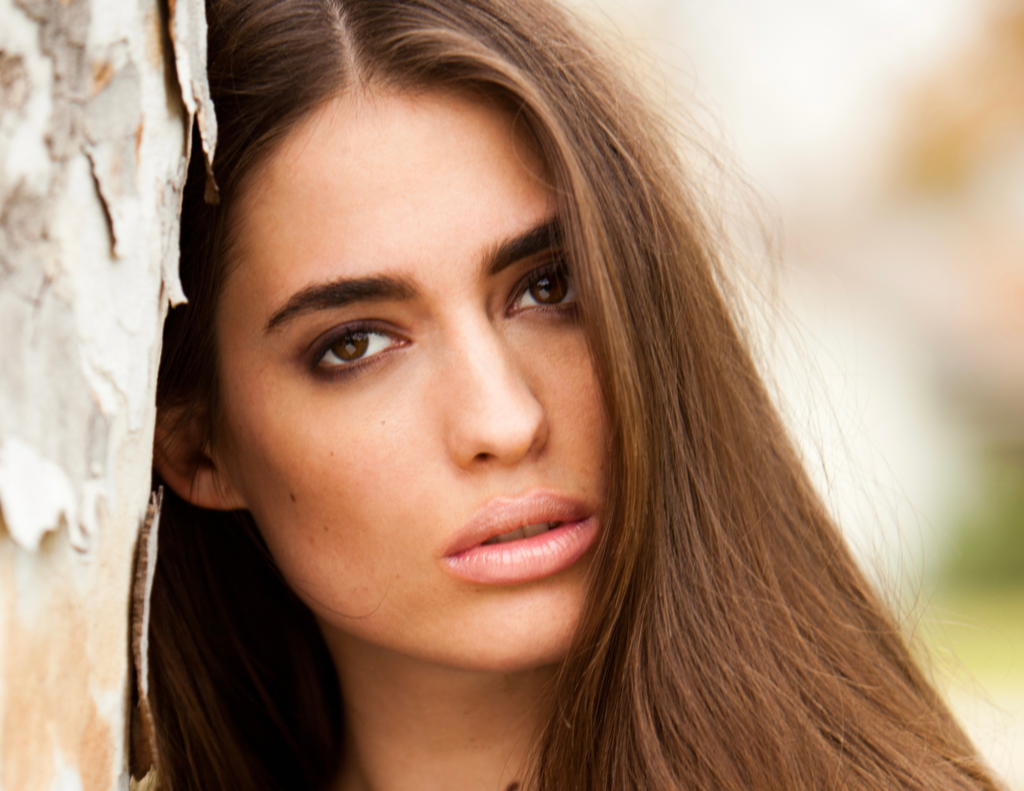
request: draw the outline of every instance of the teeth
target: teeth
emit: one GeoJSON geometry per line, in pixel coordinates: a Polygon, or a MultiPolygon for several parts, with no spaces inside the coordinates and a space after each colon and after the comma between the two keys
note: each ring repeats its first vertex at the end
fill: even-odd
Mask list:
{"type": "Polygon", "coordinates": [[[525,534],[523,528],[519,528],[496,537],[498,542],[501,543],[512,541],[525,538],[525,534]]]}
{"type": "Polygon", "coordinates": [[[553,521],[530,524],[491,538],[483,542],[484,545],[503,543],[539,535],[560,524],[559,522],[553,521]]]}
{"type": "Polygon", "coordinates": [[[555,522],[543,522],[524,526],[522,529],[525,537],[532,537],[545,532],[555,525],[555,522]]]}

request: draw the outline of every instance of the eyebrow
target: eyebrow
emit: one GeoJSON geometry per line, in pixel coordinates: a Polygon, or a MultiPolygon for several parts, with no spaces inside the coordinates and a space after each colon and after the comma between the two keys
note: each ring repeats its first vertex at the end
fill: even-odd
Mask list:
{"type": "Polygon", "coordinates": [[[268,332],[304,313],[340,307],[360,301],[408,300],[414,297],[418,291],[407,279],[384,276],[377,276],[357,279],[347,279],[311,286],[293,295],[286,305],[275,313],[267,323],[264,331],[268,332]]]}
{"type": "MultiPolygon", "coordinates": [[[[414,298],[419,292],[409,279],[387,276],[375,276],[364,278],[339,280],[311,286],[294,294],[285,305],[270,318],[264,332],[269,332],[302,314],[313,311],[339,308],[352,303],[364,301],[407,300],[414,298]]],[[[503,242],[486,255],[484,267],[487,276],[493,276],[515,263],[561,245],[561,227],[557,219],[550,219],[517,236],[503,242]]]]}
{"type": "Polygon", "coordinates": [[[485,270],[488,276],[494,276],[512,264],[546,251],[560,247],[562,242],[561,226],[557,218],[551,218],[520,235],[504,242],[488,254],[485,260],[485,270]]]}

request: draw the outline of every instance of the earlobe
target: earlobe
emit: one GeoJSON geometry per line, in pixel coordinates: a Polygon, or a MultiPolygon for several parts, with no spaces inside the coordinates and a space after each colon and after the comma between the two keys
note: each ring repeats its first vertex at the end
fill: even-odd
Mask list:
{"type": "Polygon", "coordinates": [[[201,419],[198,415],[190,415],[179,409],[158,411],[154,442],[154,467],[166,484],[181,498],[198,507],[214,510],[230,510],[245,509],[247,505],[214,456],[202,430],[201,419]]]}

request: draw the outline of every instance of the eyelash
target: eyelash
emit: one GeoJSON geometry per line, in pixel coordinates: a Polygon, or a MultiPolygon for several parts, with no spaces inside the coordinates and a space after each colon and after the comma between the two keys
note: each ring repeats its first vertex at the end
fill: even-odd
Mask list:
{"type": "MultiPolygon", "coordinates": [[[[317,375],[334,379],[355,375],[364,367],[372,364],[383,354],[399,345],[404,345],[403,340],[390,329],[377,322],[357,322],[336,328],[316,345],[312,358],[312,369],[317,375]],[[385,348],[353,361],[324,365],[324,358],[345,338],[363,338],[379,334],[391,340],[385,348]]],[[[506,307],[506,313],[516,313],[516,305],[526,294],[530,288],[544,278],[559,275],[567,280],[570,300],[548,305],[539,304],[519,309],[528,310],[539,309],[567,314],[575,311],[574,288],[564,260],[557,258],[533,270],[518,282],[506,307]]]]}

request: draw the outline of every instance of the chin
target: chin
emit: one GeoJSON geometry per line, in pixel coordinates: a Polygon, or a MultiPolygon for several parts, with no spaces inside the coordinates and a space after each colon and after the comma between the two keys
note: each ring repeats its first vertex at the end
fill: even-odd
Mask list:
{"type": "Polygon", "coordinates": [[[424,609],[402,612],[383,607],[370,618],[339,622],[310,602],[330,643],[330,631],[344,643],[353,639],[374,650],[456,670],[503,673],[526,672],[559,663],[569,651],[586,595],[578,579],[562,579],[555,585],[539,583],[511,588],[476,589],[454,601],[424,609]]]}
{"type": "Polygon", "coordinates": [[[498,645],[494,642],[475,641],[457,651],[453,651],[442,660],[444,665],[463,670],[509,674],[530,671],[560,663],[566,657],[572,642],[572,628],[564,631],[531,635],[498,645]]]}
{"type": "Polygon", "coordinates": [[[570,648],[584,602],[583,590],[563,588],[555,591],[539,589],[515,596],[513,601],[491,601],[464,616],[448,635],[447,643],[433,661],[467,670],[508,673],[528,671],[558,663],[563,660],[570,648]]]}

